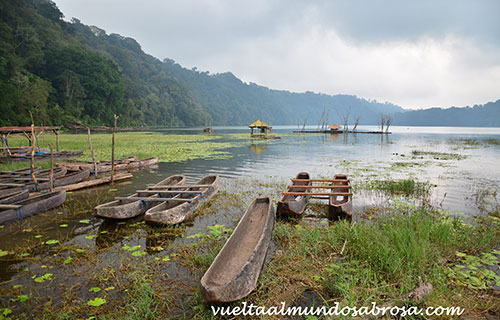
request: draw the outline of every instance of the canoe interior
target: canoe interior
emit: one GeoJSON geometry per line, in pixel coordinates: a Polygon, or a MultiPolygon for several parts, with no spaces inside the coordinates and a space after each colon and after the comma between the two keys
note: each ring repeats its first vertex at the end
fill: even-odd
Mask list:
{"type": "MultiPolygon", "coordinates": [[[[331,195],[329,201],[329,215],[331,219],[337,220],[342,218],[346,218],[350,219],[352,216],[352,204],[351,197],[347,196],[331,195]]],[[[335,191],[349,193],[350,189],[349,182],[346,175],[338,174],[334,176],[336,180],[344,180],[342,181],[333,182],[335,186],[341,186],[345,185],[347,187],[344,189],[338,189],[335,191]]]]}
{"type": "Polygon", "coordinates": [[[17,202],[23,200],[27,199],[29,195],[29,190],[23,190],[9,195],[5,197],[0,197],[0,203],[3,204],[8,204],[17,202]]]}
{"type": "MultiPolygon", "coordinates": [[[[143,202],[135,200],[135,201],[123,199],[119,200],[116,200],[96,206],[94,210],[94,215],[104,218],[117,219],[128,219],[139,215],[158,203],[146,201],[143,202]]],[[[155,184],[155,186],[161,186],[168,190],[168,186],[185,184],[185,175],[173,175],[155,184]]],[[[158,194],[135,193],[128,197],[145,197],[143,198],[159,196],[158,194]]]]}
{"type": "Polygon", "coordinates": [[[213,263],[206,275],[206,285],[211,286],[222,286],[228,283],[237,276],[249,259],[254,251],[266,226],[266,221],[270,212],[270,198],[264,197],[255,200],[247,210],[248,214],[245,214],[235,230],[213,263]]]}
{"type": "MultiPolygon", "coordinates": [[[[61,193],[65,193],[65,191],[55,191],[57,192],[45,193],[33,196],[23,200],[15,202],[14,204],[24,206],[38,202],[47,199],[51,198],[61,193]]],[[[5,211],[11,209],[0,209],[0,211],[5,211]]]]}
{"type": "MultiPolygon", "coordinates": [[[[283,215],[290,214],[302,214],[306,208],[307,198],[303,195],[284,195],[278,203],[278,207],[277,209],[278,213],[283,215]]],[[[287,192],[297,192],[304,193],[306,189],[293,188],[294,185],[302,186],[311,184],[311,181],[294,181],[290,187],[288,188],[287,192]]],[[[305,172],[301,172],[297,174],[296,179],[307,180],[311,179],[309,173],[305,172]]]]}
{"type": "MultiPolygon", "coordinates": [[[[201,197],[197,194],[182,194],[182,191],[198,191],[203,192],[207,190],[199,187],[190,187],[187,185],[185,190],[174,190],[179,191],[178,195],[174,194],[170,195],[179,199],[190,199],[196,197],[201,197]]],[[[164,211],[185,204],[185,202],[179,202],[164,202],[155,207],[152,208],[151,211],[164,211]]],[[[217,177],[216,175],[210,175],[206,176],[197,182],[196,185],[211,185],[216,181],[217,177]]]]}

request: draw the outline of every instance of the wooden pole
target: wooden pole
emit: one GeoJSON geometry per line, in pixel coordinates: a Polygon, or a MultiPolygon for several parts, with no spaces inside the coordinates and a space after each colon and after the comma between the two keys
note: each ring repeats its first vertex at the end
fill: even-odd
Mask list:
{"type": "Polygon", "coordinates": [[[96,161],[92,145],[91,136],[90,127],[87,127],[88,131],[88,138],[89,146],[92,158],[93,164],[94,176],[97,177],[97,168],[96,161]]]}
{"type": "Polygon", "coordinates": [[[50,192],[53,192],[54,190],[54,165],[53,148],[53,143],[52,143],[49,145],[50,149],[51,159],[51,163],[49,179],[50,192]]]}
{"type": "Polygon", "coordinates": [[[4,134],[2,134],[2,140],[3,148],[3,152],[6,157],[7,154],[7,147],[8,149],[6,135],[4,134]]]}
{"type": "Polygon", "coordinates": [[[59,130],[55,130],[56,140],[56,151],[58,152],[60,151],[59,144],[59,130]]]}
{"type": "Polygon", "coordinates": [[[117,127],[117,121],[118,117],[115,113],[114,115],[114,125],[112,137],[112,164],[111,179],[111,183],[115,182],[114,181],[115,169],[115,135],[117,127]]]}
{"type": "Polygon", "coordinates": [[[35,168],[34,163],[35,159],[35,154],[36,138],[35,133],[33,116],[32,115],[30,111],[31,121],[31,140],[32,144],[31,157],[31,175],[33,182],[35,185],[35,189],[37,189],[37,181],[35,175],[35,168]]]}

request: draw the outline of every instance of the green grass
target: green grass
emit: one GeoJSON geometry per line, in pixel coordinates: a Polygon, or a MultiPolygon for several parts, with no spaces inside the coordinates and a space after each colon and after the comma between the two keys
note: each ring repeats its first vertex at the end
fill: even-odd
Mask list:
{"type": "Polygon", "coordinates": [[[399,297],[419,286],[419,278],[434,285],[434,291],[428,298],[418,303],[427,306],[461,306],[469,312],[477,312],[484,308],[498,309],[500,305],[495,298],[459,283],[449,274],[449,270],[460,262],[456,252],[464,252],[473,256],[495,249],[500,239],[497,223],[492,219],[480,223],[466,224],[461,220],[441,215],[435,212],[429,212],[416,206],[408,215],[389,216],[378,218],[370,223],[350,224],[346,222],[335,223],[328,227],[313,226],[302,222],[298,225],[279,222],[276,227],[274,240],[277,245],[277,253],[260,279],[258,290],[247,299],[261,305],[272,305],[277,301],[284,301],[292,305],[306,289],[315,291],[325,300],[325,304],[337,301],[344,305],[368,305],[373,301],[380,304],[390,301],[398,301],[399,297]],[[340,254],[345,243],[344,253],[340,254]]]}
{"type": "MultiPolygon", "coordinates": [[[[220,136],[192,135],[168,134],[145,132],[118,132],[115,138],[115,157],[120,158],[132,156],[137,156],[141,159],[152,157],[159,157],[159,161],[184,161],[194,159],[210,159],[230,157],[230,153],[223,150],[240,145],[240,143],[234,142],[220,142],[220,136]]],[[[88,141],[88,136],[85,134],[60,134],[60,150],[79,151],[84,151],[83,156],[77,159],[84,161],[92,161],[88,141]]],[[[111,160],[111,145],[112,137],[110,133],[104,134],[92,134],[92,143],[96,160],[111,160]]],[[[9,146],[14,147],[28,144],[26,138],[19,136],[9,137],[9,146]]],[[[7,171],[27,167],[28,162],[14,164],[0,165],[0,170],[7,171]]],[[[51,135],[42,135],[42,138],[38,140],[41,147],[47,147],[49,143],[55,143],[55,137],[51,135]]],[[[48,162],[44,164],[45,168],[49,162],[48,162]]]]}

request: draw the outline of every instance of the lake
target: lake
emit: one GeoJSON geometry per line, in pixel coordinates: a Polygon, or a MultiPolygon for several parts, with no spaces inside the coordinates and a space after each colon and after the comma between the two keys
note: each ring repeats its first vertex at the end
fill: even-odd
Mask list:
{"type": "MultiPolygon", "coordinates": [[[[9,224],[0,229],[0,249],[10,254],[0,258],[0,290],[3,304],[8,304],[12,285],[23,285],[38,304],[46,303],[51,296],[54,308],[61,304],[71,303],[66,294],[68,289],[79,300],[93,297],[89,290],[98,285],[95,279],[105,279],[108,288],[120,287],[120,280],[128,271],[120,269],[125,265],[135,261],[125,249],[133,246],[143,249],[146,263],[169,261],[155,271],[182,286],[179,295],[189,300],[198,285],[199,272],[173,258],[207,231],[208,226],[221,225],[234,229],[246,206],[257,194],[268,193],[277,201],[291,179],[300,171],[308,171],[312,177],[332,178],[337,173],[346,173],[354,187],[353,203],[355,219],[361,220],[377,208],[384,208],[396,198],[400,201],[412,203],[416,199],[386,193],[369,187],[372,181],[408,179],[425,184],[429,189],[428,202],[438,209],[466,216],[485,215],[499,206],[500,182],[500,128],[391,127],[392,134],[291,134],[296,126],[275,126],[272,133],[282,139],[249,139],[247,127],[215,127],[213,136],[222,136],[219,140],[237,142],[237,146],[227,149],[222,158],[189,160],[184,162],[160,163],[158,167],[134,172],[134,179],[111,187],[107,186],[70,193],[63,207],[18,223],[9,224]],[[122,223],[103,221],[92,216],[93,207],[119,196],[127,195],[174,174],[185,174],[189,183],[193,183],[208,173],[218,173],[221,178],[218,207],[205,208],[208,213],[178,227],[152,228],[143,224],[140,218],[122,223]],[[44,274],[52,274],[51,285],[44,286],[32,280],[44,274]],[[113,279],[103,273],[113,274],[113,279]]],[[[159,130],[165,134],[203,134],[201,128],[159,130]]],[[[312,223],[329,223],[322,215],[308,210],[312,223]]],[[[113,289],[109,289],[108,299],[119,298],[121,293],[113,289]]],[[[18,304],[14,307],[26,311],[29,305],[18,304]]],[[[376,130],[376,127],[362,126],[358,130],[376,130]]],[[[312,125],[305,129],[318,129],[312,125]]]]}

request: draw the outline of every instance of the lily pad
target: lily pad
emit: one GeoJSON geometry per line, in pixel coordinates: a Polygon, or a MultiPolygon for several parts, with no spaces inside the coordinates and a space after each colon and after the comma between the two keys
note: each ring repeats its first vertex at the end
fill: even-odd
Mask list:
{"type": "Polygon", "coordinates": [[[87,302],[87,305],[91,306],[98,307],[106,303],[106,300],[98,297],[94,299],[87,302]]]}

